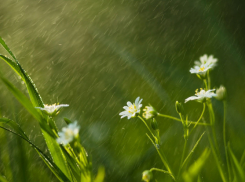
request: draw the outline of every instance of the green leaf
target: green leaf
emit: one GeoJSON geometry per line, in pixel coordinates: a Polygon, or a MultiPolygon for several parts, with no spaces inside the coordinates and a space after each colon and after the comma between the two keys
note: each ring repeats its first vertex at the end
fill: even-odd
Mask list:
{"type": "MultiPolygon", "coordinates": [[[[0,42],[2,45],[6,50],[12,56],[15,61],[15,62],[9,59],[2,55],[0,55],[0,57],[16,71],[21,77],[24,81],[26,85],[29,95],[29,96],[34,107],[44,107],[44,105],[41,97],[39,94],[37,89],[35,85],[31,79],[27,74],[24,69],[23,69],[14,55],[5,43],[1,37],[0,38],[0,42]]],[[[66,159],[59,145],[56,141],[53,135],[51,135],[47,126],[47,122],[48,118],[46,118],[46,122],[44,119],[43,121],[39,122],[42,129],[42,132],[49,150],[52,157],[52,158],[56,164],[69,179],[71,179],[66,159]]]]}
{"type": "Polygon", "coordinates": [[[24,132],[17,123],[9,119],[5,118],[0,118],[0,123],[3,123],[8,125],[16,131],[19,135],[28,140],[28,138],[24,132]]]}
{"type": "Polygon", "coordinates": [[[26,84],[27,89],[31,100],[34,106],[37,107],[43,107],[44,105],[41,96],[40,96],[36,87],[32,80],[27,74],[23,68],[21,66],[16,58],[12,52],[8,47],[1,37],[0,38],[0,42],[1,44],[5,49],[13,58],[15,61],[15,62],[6,57],[2,55],[0,55],[0,57],[16,71],[21,77],[26,84]]]}
{"type": "Polygon", "coordinates": [[[1,176],[0,177],[0,182],[9,182],[5,177],[1,176]]]}
{"type": "Polygon", "coordinates": [[[1,77],[1,79],[3,82],[11,92],[16,98],[27,110],[36,120],[41,121],[42,119],[42,117],[37,110],[38,109],[35,109],[29,99],[19,90],[11,83],[6,79],[3,77],[1,77]]]}
{"type": "Polygon", "coordinates": [[[13,59],[17,60],[16,59],[14,55],[10,49],[8,47],[2,38],[0,36],[0,43],[5,49],[13,58],[13,59]]]}
{"type": "Polygon", "coordinates": [[[95,179],[94,178],[94,182],[103,182],[104,180],[105,175],[105,171],[104,167],[99,167],[97,175],[95,179]]]}
{"type": "Polygon", "coordinates": [[[228,150],[230,154],[232,160],[236,168],[237,173],[238,171],[239,177],[239,181],[245,181],[245,175],[241,165],[240,164],[232,151],[229,144],[228,145],[228,150]]]}
{"type": "Polygon", "coordinates": [[[206,148],[200,157],[191,165],[187,171],[183,172],[182,176],[185,182],[193,182],[195,179],[199,174],[207,159],[210,153],[210,152],[211,151],[206,148]]]}
{"type": "Polygon", "coordinates": [[[16,135],[27,142],[36,150],[39,155],[43,160],[45,163],[56,176],[60,181],[68,182],[70,181],[66,176],[59,168],[56,164],[51,161],[37,146],[29,140],[29,139],[25,134],[23,130],[21,129],[17,123],[11,120],[4,118],[0,118],[0,122],[2,122],[10,126],[16,131],[17,128],[17,133],[11,130],[1,126],[0,127],[1,128],[16,135]]]}
{"type": "Polygon", "coordinates": [[[0,53],[0,58],[4,60],[18,75],[21,76],[22,79],[22,74],[18,66],[15,62],[1,54],[0,53]]]}

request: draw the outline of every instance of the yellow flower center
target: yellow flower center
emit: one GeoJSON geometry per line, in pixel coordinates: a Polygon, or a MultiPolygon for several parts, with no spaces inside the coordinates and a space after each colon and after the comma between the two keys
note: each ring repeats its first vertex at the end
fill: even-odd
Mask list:
{"type": "Polygon", "coordinates": [[[201,68],[197,71],[201,72],[199,71],[204,71],[205,67],[203,66],[204,67],[199,67],[201,68]]]}
{"type": "Polygon", "coordinates": [[[197,88],[195,91],[195,95],[197,95],[197,96],[205,93],[205,90],[201,88],[200,87],[200,91],[199,93],[197,88]]]}
{"type": "Polygon", "coordinates": [[[134,113],[137,111],[135,104],[134,104],[129,107],[129,111],[128,112],[133,114],[134,113]]]}

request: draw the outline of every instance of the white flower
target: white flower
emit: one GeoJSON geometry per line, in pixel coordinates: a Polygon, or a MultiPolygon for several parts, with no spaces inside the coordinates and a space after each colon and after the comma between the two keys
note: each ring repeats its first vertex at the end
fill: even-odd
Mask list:
{"type": "Polygon", "coordinates": [[[214,68],[217,64],[218,59],[213,57],[213,55],[207,56],[207,54],[204,55],[200,57],[200,61],[195,61],[195,63],[194,61],[195,65],[200,66],[203,64],[212,65],[211,69],[212,68],[214,68]]]}
{"type": "Polygon", "coordinates": [[[46,112],[46,114],[53,116],[58,114],[60,109],[60,108],[64,107],[68,107],[70,105],[66,104],[56,105],[57,104],[50,105],[46,105],[45,103],[44,108],[40,107],[36,107],[36,108],[46,112]]]}
{"type": "Polygon", "coordinates": [[[77,137],[79,133],[80,126],[77,125],[77,121],[73,122],[75,123],[70,123],[67,127],[63,127],[62,130],[62,132],[58,132],[59,138],[57,138],[57,142],[61,144],[66,145],[72,141],[73,141],[73,139],[77,137]]]}
{"type": "Polygon", "coordinates": [[[206,64],[202,64],[199,66],[195,65],[194,68],[191,68],[190,71],[192,73],[198,74],[202,76],[205,76],[207,71],[213,67],[213,62],[212,64],[204,63],[206,64]]]}
{"type": "Polygon", "coordinates": [[[192,96],[186,99],[185,98],[185,103],[191,100],[198,100],[196,101],[201,102],[205,101],[206,98],[210,98],[218,96],[214,93],[212,92],[216,90],[214,89],[206,91],[202,89],[201,88],[199,93],[197,88],[195,96],[192,96]]]}
{"type": "Polygon", "coordinates": [[[157,111],[151,106],[147,106],[142,110],[144,111],[143,116],[147,121],[149,119],[157,116],[157,111]]]}
{"type": "Polygon", "coordinates": [[[143,99],[140,100],[140,97],[137,97],[135,101],[136,102],[132,104],[131,102],[127,102],[127,106],[122,107],[126,110],[118,114],[121,115],[121,118],[127,117],[129,120],[131,117],[135,117],[136,115],[136,113],[140,113],[140,109],[142,106],[141,102],[142,102],[143,99]]]}

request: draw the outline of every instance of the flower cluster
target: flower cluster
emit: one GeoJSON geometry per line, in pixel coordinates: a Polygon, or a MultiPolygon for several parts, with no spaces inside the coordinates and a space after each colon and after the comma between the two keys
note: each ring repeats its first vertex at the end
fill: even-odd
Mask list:
{"type": "Polygon", "coordinates": [[[148,120],[149,119],[153,118],[153,117],[157,116],[157,111],[151,106],[145,106],[144,110],[143,108],[144,114],[143,112],[143,117],[148,120]]]}
{"type": "Polygon", "coordinates": [[[209,70],[214,68],[217,64],[217,62],[218,60],[211,55],[209,57],[205,54],[204,56],[200,57],[200,61],[195,61],[195,63],[194,67],[190,69],[190,73],[197,74],[201,76],[201,77],[205,77],[206,76],[206,72],[209,70]]]}

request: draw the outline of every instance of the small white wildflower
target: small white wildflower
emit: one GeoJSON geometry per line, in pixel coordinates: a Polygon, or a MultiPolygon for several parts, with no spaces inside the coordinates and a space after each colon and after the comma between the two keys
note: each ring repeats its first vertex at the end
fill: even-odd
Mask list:
{"type": "Polygon", "coordinates": [[[213,63],[211,64],[205,63],[207,64],[202,64],[199,66],[196,65],[192,68],[190,70],[191,73],[198,74],[203,77],[207,76],[206,75],[206,72],[213,67],[213,63]]]}
{"type": "Polygon", "coordinates": [[[207,54],[204,55],[200,57],[200,61],[195,61],[195,63],[194,61],[195,65],[200,66],[203,64],[212,65],[211,69],[215,67],[217,64],[218,59],[213,57],[213,55],[207,56],[207,54]]]}
{"type": "Polygon", "coordinates": [[[199,93],[197,88],[195,96],[192,96],[186,99],[185,98],[185,103],[191,100],[198,100],[196,101],[201,102],[205,101],[206,98],[211,98],[216,96],[218,95],[212,92],[216,90],[214,89],[206,91],[202,89],[201,88],[199,93]]]}
{"type": "Polygon", "coordinates": [[[147,118],[147,120],[157,116],[157,111],[151,106],[147,106],[142,110],[144,111],[143,116],[146,120],[147,118]]]}
{"type": "Polygon", "coordinates": [[[118,114],[121,115],[121,118],[127,117],[129,119],[136,116],[136,113],[140,113],[140,109],[142,106],[141,102],[142,102],[143,99],[140,100],[140,97],[137,97],[135,101],[136,102],[132,104],[131,102],[127,102],[127,106],[125,106],[122,108],[126,110],[118,114]]]}
{"type": "Polygon", "coordinates": [[[73,141],[73,139],[77,137],[79,133],[80,126],[77,125],[77,121],[73,122],[75,123],[70,123],[67,127],[63,127],[62,130],[62,132],[58,132],[59,138],[57,138],[57,142],[61,144],[66,145],[72,141],[73,141]]]}
{"type": "Polygon", "coordinates": [[[57,104],[50,105],[46,105],[45,103],[44,108],[40,107],[36,107],[36,108],[41,110],[45,112],[47,114],[53,116],[58,114],[60,109],[60,108],[64,107],[68,107],[70,105],[66,104],[56,105],[57,104]]]}

